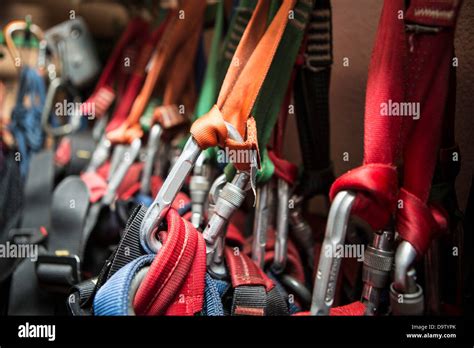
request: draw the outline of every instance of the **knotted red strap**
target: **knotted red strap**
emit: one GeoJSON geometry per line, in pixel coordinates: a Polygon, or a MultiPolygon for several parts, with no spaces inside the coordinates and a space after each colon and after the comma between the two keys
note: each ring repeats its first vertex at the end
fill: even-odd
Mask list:
{"type": "Polygon", "coordinates": [[[206,260],[205,243],[201,234],[187,221],[180,217],[176,210],[170,209],[166,217],[168,231],[161,234],[163,245],[152,263],[148,272],[137,291],[133,304],[136,315],[192,315],[202,310],[205,280],[206,260]]]}

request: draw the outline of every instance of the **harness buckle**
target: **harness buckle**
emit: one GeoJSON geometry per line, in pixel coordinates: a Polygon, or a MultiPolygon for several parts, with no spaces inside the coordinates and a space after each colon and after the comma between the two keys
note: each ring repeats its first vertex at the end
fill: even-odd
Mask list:
{"type": "Polygon", "coordinates": [[[56,254],[45,254],[39,255],[36,265],[36,272],[40,285],[44,288],[53,292],[66,293],[70,287],[80,282],[81,279],[80,274],[80,258],[76,255],[58,255],[56,250],[56,254]]]}

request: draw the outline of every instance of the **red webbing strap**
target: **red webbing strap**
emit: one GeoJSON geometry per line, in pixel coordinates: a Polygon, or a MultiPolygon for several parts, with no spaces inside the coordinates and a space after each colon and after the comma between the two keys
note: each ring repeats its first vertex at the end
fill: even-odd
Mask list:
{"type": "Polygon", "coordinates": [[[115,94],[112,85],[115,75],[120,63],[123,53],[128,45],[136,40],[142,40],[144,33],[148,32],[149,28],[149,24],[142,19],[138,17],[131,20],[128,24],[125,30],[121,36],[107,62],[92,94],[81,106],[81,114],[90,114],[88,109],[93,105],[95,109],[95,117],[101,118],[115,99],[115,94]]]}
{"type": "Polygon", "coordinates": [[[403,88],[405,83],[403,71],[406,52],[405,28],[403,20],[398,19],[397,14],[403,7],[404,0],[391,0],[384,3],[369,68],[366,96],[364,140],[364,166],[348,172],[336,180],[329,191],[332,200],[338,192],[344,190],[356,190],[358,194],[352,209],[352,213],[367,221],[375,230],[385,227],[395,211],[398,186],[395,164],[401,152],[400,146],[403,136],[403,127],[404,117],[381,117],[380,112],[380,106],[390,100],[400,103],[406,100],[403,88]]]}
{"type": "MultiPolygon", "coordinates": [[[[110,162],[108,161],[98,168],[97,172],[85,172],[80,175],[82,180],[86,185],[89,191],[89,198],[91,203],[94,203],[100,200],[106,192],[108,184],[106,179],[110,169],[110,162]]],[[[140,177],[143,167],[143,162],[138,162],[131,165],[122,181],[117,189],[116,196],[123,200],[130,198],[130,190],[136,182],[139,182],[140,177]]]]}
{"type": "Polygon", "coordinates": [[[410,243],[417,251],[418,257],[426,252],[433,237],[447,228],[447,223],[444,213],[437,208],[427,206],[434,171],[436,164],[441,138],[443,118],[447,100],[453,53],[454,32],[459,8],[462,1],[442,1],[412,0],[406,14],[406,21],[412,23],[420,25],[424,24],[440,27],[441,31],[434,35],[410,35],[409,71],[410,83],[407,93],[407,100],[421,103],[419,120],[409,120],[410,135],[405,146],[404,159],[403,187],[398,198],[404,202],[404,207],[397,210],[397,230],[402,238],[410,243]]]}
{"type": "Polygon", "coordinates": [[[205,245],[202,235],[187,221],[180,217],[176,210],[170,209],[166,217],[168,229],[167,233],[161,233],[163,245],[157,254],[146,275],[138,289],[133,304],[136,315],[192,315],[202,310],[206,266],[205,245]]]}
{"type": "Polygon", "coordinates": [[[103,176],[100,175],[96,172],[85,172],[80,175],[81,179],[86,185],[88,189],[89,193],[89,200],[91,203],[95,203],[99,201],[103,196],[107,189],[107,183],[103,176]]]}
{"type": "Polygon", "coordinates": [[[120,126],[125,121],[133,103],[140,90],[145,78],[146,67],[152,55],[154,47],[156,46],[164,31],[168,20],[166,20],[147,38],[145,44],[141,47],[135,67],[127,84],[127,89],[122,97],[118,106],[115,110],[110,122],[107,124],[106,133],[120,126]]]}
{"type": "Polygon", "coordinates": [[[356,190],[358,194],[351,212],[366,220],[375,230],[385,227],[394,213],[399,199],[405,204],[397,210],[397,230],[402,238],[412,243],[420,255],[426,250],[433,232],[439,230],[440,226],[436,227],[436,221],[441,221],[438,214],[434,215],[426,205],[440,140],[442,119],[447,93],[455,24],[460,1],[436,1],[420,0],[412,1],[406,13],[405,21],[398,19],[398,13],[405,8],[403,0],[385,1],[370,65],[366,97],[364,149],[364,166],[349,172],[338,179],[331,188],[330,194],[331,200],[340,190],[356,190]],[[419,25],[428,23],[442,29],[437,33],[406,33],[405,22],[419,25]],[[385,116],[386,111],[393,112],[393,105],[400,106],[407,103],[414,108],[419,104],[419,115],[414,114],[405,116],[385,116]],[[404,162],[403,189],[398,193],[396,165],[402,157],[404,162]]]}
{"type": "Polygon", "coordinates": [[[54,162],[58,165],[61,166],[66,166],[69,162],[71,158],[71,142],[70,138],[64,137],[63,137],[59,143],[57,148],[55,152],[54,162]]]}
{"type": "Polygon", "coordinates": [[[276,154],[273,150],[269,150],[268,153],[270,159],[274,165],[275,169],[274,174],[279,178],[287,182],[290,186],[294,184],[297,178],[298,174],[298,169],[296,165],[276,155],[276,154]]]}
{"type": "Polygon", "coordinates": [[[235,288],[241,286],[264,286],[267,293],[275,286],[271,279],[255,264],[251,258],[250,258],[243,252],[237,248],[225,247],[225,257],[231,278],[232,286],[235,288]]]}
{"type": "MultiPolygon", "coordinates": [[[[365,312],[365,306],[362,302],[358,301],[347,305],[336,307],[330,309],[330,316],[363,316],[365,312]]],[[[305,312],[300,312],[293,315],[295,316],[309,316],[311,315],[309,311],[305,312]]]]}

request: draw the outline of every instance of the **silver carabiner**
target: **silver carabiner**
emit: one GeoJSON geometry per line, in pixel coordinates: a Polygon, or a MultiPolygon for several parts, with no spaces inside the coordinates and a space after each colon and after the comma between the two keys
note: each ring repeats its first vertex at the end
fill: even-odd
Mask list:
{"type": "Polygon", "coordinates": [[[163,131],[161,125],[155,124],[150,130],[148,140],[146,158],[143,169],[140,188],[140,193],[147,196],[150,192],[151,178],[153,171],[155,160],[156,155],[159,149],[161,135],[163,131]]]}
{"type": "Polygon", "coordinates": [[[112,203],[115,198],[117,190],[124,178],[130,167],[135,161],[139,153],[141,146],[141,140],[137,137],[123,153],[122,160],[119,164],[116,169],[110,177],[108,185],[107,190],[102,199],[102,203],[108,205],[112,203]]]}
{"type": "Polygon", "coordinates": [[[266,183],[257,188],[256,199],[255,215],[253,229],[252,258],[259,267],[263,269],[264,267],[265,252],[267,237],[267,232],[270,219],[270,205],[269,199],[271,187],[270,188],[270,183],[266,183]]]}
{"type": "Polygon", "coordinates": [[[279,178],[277,183],[278,195],[278,200],[276,222],[275,254],[272,268],[276,273],[280,273],[284,271],[287,261],[288,239],[289,210],[289,190],[290,192],[289,184],[283,179],[279,178]]]}
{"type": "Polygon", "coordinates": [[[203,232],[203,236],[206,243],[207,266],[210,271],[219,277],[225,275],[226,271],[223,262],[224,239],[226,227],[231,216],[241,205],[245,199],[246,193],[250,179],[250,174],[246,172],[238,172],[234,177],[232,182],[227,182],[220,193],[216,203],[212,216],[203,232]]]}
{"type": "MultiPolygon", "coordinates": [[[[146,212],[141,224],[140,233],[140,242],[143,249],[149,253],[157,253],[161,247],[160,241],[156,238],[154,233],[157,226],[162,222],[181,188],[194,165],[198,157],[202,151],[195,139],[191,136],[186,143],[181,154],[173,166],[155,199],[146,212]]],[[[243,141],[240,134],[231,124],[226,122],[226,127],[230,138],[237,141],[243,141]]]]}
{"type": "MultiPolygon", "coordinates": [[[[53,106],[54,99],[59,89],[69,87],[66,81],[61,78],[57,77],[51,81],[48,89],[44,106],[41,117],[42,126],[46,133],[54,137],[57,137],[72,133],[76,131],[80,128],[81,122],[81,116],[78,110],[74,110],[73,115],[62,115],[64,116],[68,116],[68,122],[61,126],[53,127],[49,124],[49,120],[53,106]]],[[[67,106],[65,109],[67,110],[67,106]]]]}
{"type": "Polygon", "coordinates": [[[337,257],[336,252],[340,246],[344,245],[351,209],[356,197],[355,193],[348,191],[341,191],[336,196],[331,206],[327,222],[325,236],[320,255],[314,288],[311,311],[311,315],[329,315],[329,311],[333,303],[341,260],[341,258],[337,257]]]}
{"type": "Polygon", "coordinates": [[[192,206],[191,211],[192,212],[191,221],[194,227],[199,228],[203,222],[204,216],[204,207],[208,193],[209,189],[209,170],[207,162],[207,157],[205,152],[202,152],[199,156],[196,162],[191,178],[189,187],[190,193],[191,202],[192,206]]]}

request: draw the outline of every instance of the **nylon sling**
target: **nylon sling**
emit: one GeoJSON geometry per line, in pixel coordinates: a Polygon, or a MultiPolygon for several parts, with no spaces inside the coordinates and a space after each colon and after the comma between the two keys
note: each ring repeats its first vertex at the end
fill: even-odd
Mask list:
{"type": "Polygon", "coordinates": [[[352,212],[366,221],[375,229],[385,228],[391,217],[396,213],[397,230],[402,238],[410,243],[416,250],[418,255],[423,255],[427,248],[433,235],[445,225],[441,213],[426,204],[431,184],[441,133],[441,124],[447,93],[455,25],[460,2],[447,1],[442,3],[417,0],[411,2],[405,14],[406,23],[437,28],[441,31],[432,34],[418,33],[405,34],[405,24],[393,14],[404,8],[403,1],[385,1],[370,66],[367,86],[364,149],[364,165],[349,172],[336,180],[330,191],[330,197],[334,198],[338,191],[352,189],[358,193],[352,212]],[[382,106],[393,103],[412,102],[420,104],[420,116],[418,120],[407,117],[382,116],[382,106]],[[398,190],[396,165],[402,157],[404,162],[403,179],[403,186],[398,190]],[[404,203],[403,209],[395,210],[398,199],[404,203]]]}
{"type": "MultiPolygon", "coordinates": [[[[108,139],[115,143],[129,143],[134,139],[141,136],[142,132],[140,127],[139,120],[145,109],[155,87],[160,80],[164,77],[166,72],[172,77],[172,81],[166,85],[164,96],[164,106],[175,103],[177,98],[183,93],[187,81],[190,75],[188,69],[192,67],[192,64],[182,66],[182,64],[176,64],[166,71],[171,61],[181,46],[186,49],[186,55],[180,52],[179,57],[179,63],[190,56],[194,56],[199,38],[199,33],[202,23],[205,6],[207,4],[200,2],[197,3],[190,0],[182,0],[179,7],[182,14],[184,14],[184,18],[180,19],[180,15],[176,10],[171,14],[167,27],[159,44],[151,59],[151,67],[148,73],[143,86],[136,98],[125,122],[119,127],[107,134],[108,139]],[[190,30],[194,35],[189,35],[190,30]]],[[[163,117],[161,112],[156,118],[163,117]]]]}
{"type": "MultiPolygon", "coordinates": [[[[433,2],[420,0],[411,2],[405,13],[405,23],[396,16],[404,9],[404,1],[385,1],[370,65],[367,87],[364,144],[364,165],[349,172],[337,179],[330,190],[331,200],[340,190],[354,190],[357,194],[351,212],[368,222],[375,229],[386,228],[392,218],[396,215],[396,229],[402,240],[408,241],[415,249],[418,257],[424,254],[434,234],[445,228],[446,220],[442,213],[435,207],[426,204],[441,137],[441,125],[446,102],[455,25],[460,2],[433,2]],[[393,102],[397,105],[405,102],[420,103],[419,115],[404,115],[410,117],[394,117],[383,111],[385,107],[392,109],[393,102]],[[404,162],[402,188],[398,191],[397,166],[402,158],[404,162]],[[404,205],[397,209],[397,200],[404,205]]],[[[365,305],[357,302],[348,306],[357,306],[362,314],[365,305]]]]}

